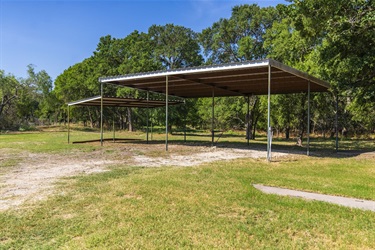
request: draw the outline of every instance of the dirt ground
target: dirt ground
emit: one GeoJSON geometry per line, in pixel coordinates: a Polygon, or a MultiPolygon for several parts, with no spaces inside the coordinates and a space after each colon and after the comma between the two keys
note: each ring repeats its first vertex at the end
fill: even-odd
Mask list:
{"type": "MultiPolygon", "coordinates": [[[[227,160],[246,157],[257,158],[266,158],[266,152],[256,150],[209,147],[203,146],[169,145],[169,149],[166,153],[164,145],[146,145],[127,144],[114,147],[104,147],[92,152],[72,152],[65,154],[40,154],[25,152],[21,153],[9,152],[5,152],[7,149],[0,149],[0,164],[10,159],[17,159],[17,163],[0,174],[0,211],[11,209],[16,209],[26,204],[31,204],[36,201],[44,199],[49,195],[53,194],[54,190],[54,186],[61,178],[107,171],[109,167],[118,165],[151,167],[170,166],[177,166],[181,167],[198,165],[207,162],[227,160]]],[[[283,153],[277,153],[272,156],[277,157],[284,155],[283,153]]]]}
{"type": "MultiPolygon", "coordinates": [[[[0,165],[10,160],[15,160],[14,166],[8,167],[0,173],[0,211],[19,208],[36,201],[44,199],[49,195],[53,194],[55,184],[62,178],[108,171],[111,166],[134,166],[153,167],[170,166],[187,167],[209,162],[217,161],[230,160],[238,158],[266,158],[266,151],[255,150],[247,148],[237,148],[213,147],[194,145],[169,145],[169,149],[167,153],[163,144],[118,144],[108,144],[91,152],[73,151],[63,154],[40,154],[25,152],[11,152],[6,149],[0,149],[0,165]]],[[[272,155],[273,159],[286,156],[289,153],[273,152],[272,155]]]]}

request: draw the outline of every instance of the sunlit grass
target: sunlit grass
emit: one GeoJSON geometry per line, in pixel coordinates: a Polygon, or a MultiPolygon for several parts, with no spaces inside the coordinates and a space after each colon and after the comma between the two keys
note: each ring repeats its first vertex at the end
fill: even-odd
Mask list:
{"type": "Polygon", "coordinates": [[[227,249],[240,248],[245,249],[318,248],[371,248],[375,243],[375,213],[351,209],[329,204],[263,194],[252,187],[251,183],[260,183],[353,196],[360,196],[374,199],[374,177],[367,177],[371,164],[365,162],[354,177],[349,172],[350,166],[328,159],[321,164],[315,165],[316,160],[302,159],[297,161],[271,164],[256,160],[246,159],[185,168],[133,168],[118,166],[110,172],[90,176],[73,178],[60,188],[64,193],[48,200],[32,211],[19,213],[6,213],[0,214],[1,243],[6,247],[22,248],[147,248],[210,248],[227,249]],[[368,187],[359,192],[353,190],[351,186],[360,184],[368,187]],[[345,178],[352,183],[342,182],[345,178]],[[340,164],[342,171],[337,171],[340,164]]]}
{"type": "MultiPolygon", "coordinates": [[[[42,131],[38,131],[19,133],[6,133],[0,134],[0,148],[10,148],[18,150],[29,150],[33,152],[59,152],[73,150],[91,150],[99,145],[96,143],[71,144],[75,142],[94,140],[100,140],[100,130],[96,128],[90,128],[79,126],[72,126],[70,130],[70,144],[68,144],[68,136],[67,127],[59,127],[51,129],[45,127],[42,131]]],[[[186,143],[210,146],[212,138],[210,131],[199,130],[195,131],[187,131],[185,137],[183,130],[172,129],[173,133],[168,135],[168,139],[170,143],[186,143]]],[[[247,141],[245,137],[244,131],[224,131],[224,133],[219,132],[215,133],[214,146],[228,146],[243,147],[247,146],[247,141]]],[[[375,150],[375,144],[373,139],[361,139],[339,138],[339,150],[375,150]]],[[[113,138],[129,140],[137,140],[140,142],[145,142],[147,137],[145,131],[128,132],[126,131],[115,131],[115,135],[110,129],[105,129],[103,136],[107,143],[111,143],[113,138]]],[[[323,152],[327,152],[331,153],[335,152],[335,139],[324,139],[320,137],[311,136],[310,143],[310,151],[319,153],[323,152]]],[[[305,152],[307,143],[304,137],[303,147],[296,146],[296,138],[286,139],[273,137],[273,150],[289,150],[305,152]]],[[[166,137],[164,128],[155,128],[153,132],[149,131],[149,142],[164,144],[166,137]]],[[[267,137],[263,134],[258,132],[256,140],[250,140],[250,148],[262,149],[266,149],[267,137]]]]}
{"type": "MultiPolygon", "coordinates": [[[[30,207],[0,213],[0,249],[92,249],[163,249],[174,248],[223,249],[372,249],[375,244],[375,213],[319,202],[264,194],[252,187],[253,183],[366,199],[375,200],[375,158],[352,155],[346,156],[334,154],[334,140],[328,139],[312,138],[313,157],[298,155],[275,159],[271,164],[262,159],[241,159],[209,163],[193,167],[140,168],[119,164],[107,172],[85,176],[79,176],[61,181],[55,195],[30,207]]],[[[26,152],[73,155],[99,149],[105,155],[119,154],[119,145],[128,145],[133,150],[148,146],[143,142],[133,144],[126,142],[120,144],[106,141],[103,148],[99,143],[67,144],[67,131],[0,134],[0,151],[9,155],[26,152]]],[[[247,147],[243,134],[237,136],[221,138],[217,146],[247,147]]],[[[373,141],[361,140],[356,141],[342,140],[350,150],[374,150],[373,141]]],[[[72,140],[85,140],[100,139],[98,130],[88,131],[72,130],[72,140]]],[[[304,152],[305,148],[296,147],[295,142],[274,138],[274,150],[294,150],[304,152]]],[[[210,145],[209,133],[200,132],[196,135],[187,136],[189,144],[210,145]]],[[[145,140],[145,132],[117,132],[115,137],[145,140]]],[[[255,141],[251,141],[250,148],[265,148],[267,138],[261,137],[255,141]]],[[[0,162],[1,167],[12,168],[18,161],[9,157],[0,162]]],[[[163,147],[165,135],[161,133],[153,133],[153,142],[163,147]]],[[[183,143],[183,133],[168,135],[172,143],[183,143]]],[[[151,157],[169,156],[165,151],[151,150],[145,153],[151,157]]],[[[111,131],[106,131],[105,138],[111,138],[111,131]]]]}

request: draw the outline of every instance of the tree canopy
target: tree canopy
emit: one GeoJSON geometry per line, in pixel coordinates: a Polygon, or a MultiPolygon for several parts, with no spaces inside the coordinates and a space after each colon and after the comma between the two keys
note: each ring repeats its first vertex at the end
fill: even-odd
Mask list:
{"type": "MultiPolygon", "coordinates": [[[[275,7],[261,7],[256,4],[245,4],[233,7],[230,18],[222,18],[200,32],[196,32],[189,28],[173,24],[151,25],[146,33],[135,31],[123,38],[115,38],[110,35],[99,38],[97,47],[90,57],[68,68],[52,82],[46,71],[36,72],[32,64],[27,67],[28,77],[24,79],[0,71],[0,129],[18,128],[23,124],[66,121],[66,102],[100,94],[99,77],[212,64],[271,58],[325,80],[331,83],[332,87],[330,94],[313,94],[312,116],[310,122],[315,132],[325,135],[331,133],[334,128],[334,113],[338,102],[340,117],[340,129],[354,133],[370,133],[375,131],[375,70],[375,23],[374,2],[370,0],[290,0],[288,5],[281,4],[275,7]]],[[[243,129],[249,120],[248,135],[253,139],[256,128],[265,128],[265,101],[264,97],[250,96],[250,113],[247,114],[247,98],[230,97],[226,98],[215,98],[215,127],[223,129],[243,129]]],[[[273,109],[272,122],[276,131],[289,137],[290,132],[301,136],[306,130],[306,105],[307,99],[304,93],[272,97],[273,109]]],[[[179,127],[186,121],[188,126],[195,128],[209,128],[211,112],[207,107],[211,105],[211,100],[204,99],[188,100],[185,105],[171,108],[171,125],[179,127]]],[[[131,127],[140,128],[145,124],[145,112],[139,109],[105,110],[107,116],[116,113],[119,118],[118,123],[119,128],[131,127]]],[[[74,109],[72,116],[75,121],[90,121],[92,126],[97,125],[99,114],[94,108],[74,109]]],[[[145,97],[146,93],[130,89],[105,86],[105,95],[145,97]]],[[[164,125],[164,114],[154,110],[152,114],[154,124],[164,125]]],[[[151,93],[155,97],[163,99],[162,95],[151,93]]]]}

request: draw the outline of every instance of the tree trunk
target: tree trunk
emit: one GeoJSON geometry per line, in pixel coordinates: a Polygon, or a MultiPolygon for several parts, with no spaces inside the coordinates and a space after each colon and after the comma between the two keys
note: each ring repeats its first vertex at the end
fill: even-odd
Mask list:
{"type": "Polygon", "coordinates": [[[258,103],[258,99],[260,99],[256,96],[253,96],[253,102],[252,107],[246,117],[246,120],[249,119],[249,121],[245,123],[247,123],[246,135],[246,139],[255,139],[255,132],[257,120],[258,118],[256,112],[256,107],[258,103]]]}
{"type": "MultiPolygon", "coordinates": [[[[304,131],[305,133],[306,126],[307,112],[305,108],[301,111],[300,117],[299,124],[299,137],[298,137],[301,142],[301,147],[302,145],[303,137],[304,131]]],[[[307,99],[307,93],[306,95],[302,95],[302,99],[301,103],[304,105],[306,103],[307,99]]]]}
{"type": "Polygon", "coordinates": [[[55,113],[54,120],[54,124],[57,124],[58,122],[58,118],[60,115],[60,110],[57,110],[59,111],[55,113]]]}
{"type": "Polygon", "coordinates": [[[253,128],[252,139],[255,140],[256,129],[259,116],[259,113],[255,118],[253,128]]]}
{"type": "Polygon", "coordinates": [[[94,127],[93,120],[93,116],[91,110],[90,112],[90,108],[88,108],[88,111],[90,123],[90,127],[93,128],[94,127]]]}
{"type": "Polygon", "coordinates": [[[285,128],[285,134],[286,140],[289,140],[290,136],[290,127],[289,126],[285,128]]]}
{"type": "Polygon", "coordinates": [[[128,107],[127,109],[128,123],[128,131],[131,132],[133,131],[132,116],[131,108],[128,107]]]}
{"type": "Polygon", "coordinates": [[[0,118],[1,120],[1,116],[3,111],[4,105],[2,104],[0,104],[0,118]]]}
{"type": "Polygon", "coordinates": [[[17,88],[16,90],[16,94],[9,98],[8,97],[7,95],[4,95],[2,98],[0,105],[0,119],[2,115],[2,113],[3,111],[5,106],[8,104],[10,104],[12,100],[17,98],[18,97],[17,94],[17,88]]]}
{"type": "Polygon", "coordinates": [[[119,127],[120,131],[121,130],[123,129],[123,120],[122,115],[118,115],[119,127]]]}
{"type": "Polygon", "coordinates": [[[251,139],[252,137],[252,121],[250,120],[251,112],[250,110],[249,112],[246,116],[246,120],[245,118],[246,124],[246,139],[251,139]]]}
{"type": "Polygon", "coordinates": [[[125,130],[126,122],[126,116],[125,115],[121,115],[121,129],[124,130],[125,130]]]}

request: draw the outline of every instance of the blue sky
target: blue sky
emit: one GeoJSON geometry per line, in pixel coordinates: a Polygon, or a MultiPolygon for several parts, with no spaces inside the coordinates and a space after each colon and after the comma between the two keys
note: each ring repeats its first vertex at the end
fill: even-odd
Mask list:
{"type": "Polygon", "coordinates": [[[199,32],[203,29],[209,27],[221,18],[230,18],[232,6],[256,3],[260,6],[275,6],[280,3],[288,3],[283,0],[260,0],[256,1],[230,0],[129,0],[79,0],[0,0],[0,69],[17,77],[26,77],[27,65],[31,64],[35,66],[36,71],[45,70],[54,79],[67,68],[91,56],[101,36],[109,35],[118,38],[122,38],[135,30],[146,32],[152,24],[163,25],[170,23],[187,27],[199,32]]]}

